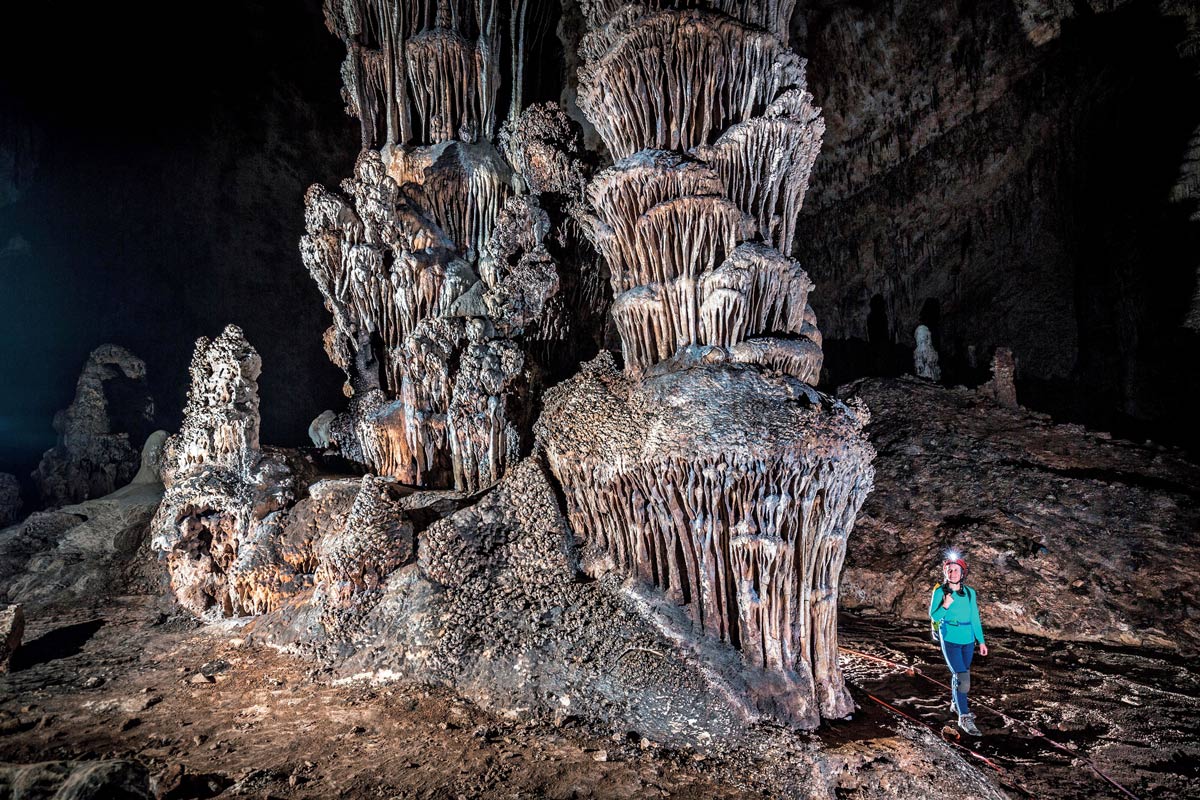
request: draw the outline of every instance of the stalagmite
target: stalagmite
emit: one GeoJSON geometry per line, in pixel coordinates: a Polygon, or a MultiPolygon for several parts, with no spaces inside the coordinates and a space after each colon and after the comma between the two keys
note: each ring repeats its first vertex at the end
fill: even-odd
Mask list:
{"type": "Polygon", "coordinates": [[[262,362],[239,328],[230,325],[215,340],[199,339],[190,369],[191,386],[180,432],[167,439],[160,468],[165,494],[151,525],[153,549],[165,553],[173,591],[183,606],[199,616],[231,616],[268,611],[293,587],[294,568],[276,554],[287,509],[295,500],[303,471],[282,452],[259,446],[259,402],[257,384],[262,362]]]}
{"type": "Polygon", "coordinates": [[[339,633],[352,629],[355,619],[368,612],[380,595],[383,582],[394,570],[415,557],[415,543],[413,528],[393,494],[394,488],[388,481],[367,475],[362,480],[341,530],[322,536],[315,546],[315,601],[321,609],[321,622],[328,632],[339,633]]]}
{"type": "Polygon", "coordinates": [[[1008,408],[1015,409],[1020,407],[1017,398],[1015,384],[1016,359],[1011,349],[1000,347],[995,350],[991,364],[992,377],[988,382],[980,386],[977,391],[980,395],[990,398],[999,404],[1008,408]]]}
{"type": "Polygon", "coordinates": [[[939,382],[941,376],[938,355],[932,344],[932,333],[926,325],[919,325],[915,331],[914,368],[916,376],[939,382]]]}
{"type": "Polygon", "coordinates": [[[105,344],[91,351],[76,383],[75,394],[70,405],[56,414],[53,423],[59,438],[55,446],[45,452],[32,476],[42,503],[49,508],[106,495],[129,482],[139,468],[138,447],[153,428],[156,408],[146,386],[146,366],[140,358],[119,345],[105,344]]]}

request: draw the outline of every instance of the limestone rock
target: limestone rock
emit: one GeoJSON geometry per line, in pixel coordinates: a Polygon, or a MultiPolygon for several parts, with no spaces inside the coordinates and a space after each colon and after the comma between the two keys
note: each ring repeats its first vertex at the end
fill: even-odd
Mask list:
{"type": "MultiPolygon", "coordinates": [[[[326,635],[352,644],[337,651],[333,664],[338,674],[390,676],[449,686],[496,713],[550,715],[565,708],[620,730],[637,730],[659,742],[678,743],[731,734],[764,717],[751,698],[770,699],[780,687],[770,674],[748,677],[736,652],[718,643],[678,638],[674,633],[687,623],[681,609],[613,575],[582,582],[575,539],[561,513],[547,467],[537,459],[528,459],[515,466],[484,499],[428,526],[421,534],[417,563],[401,567],[382,581],[378,600],[352,631],[313,626],[310,605],[287,606],[255,621],[252,636],[306,650],[326,635]]],[[[406,513],[414,514],[415,494],[406,513]]]]}
{"type": "Polygon", "coordinates": [[[90,355],[77,382],[75,397],[70,406],[55,415],[54,426],[59,436],[58,444],[44,454],[33,478],[45,507],[53,507],[108,494],[131,480],[139,467],[138,453],[135,447],[153,428],[155,408],[145,386],[145,364],[126,349],[107,343],[95,349],[90,355]]]}
{"type": "Polygon", "coordinates": [[[7,672],[11,655],[21,644],[24,632],[24,613],[21,605],[6,605],[0,607],[0,673],[7,672]]]}

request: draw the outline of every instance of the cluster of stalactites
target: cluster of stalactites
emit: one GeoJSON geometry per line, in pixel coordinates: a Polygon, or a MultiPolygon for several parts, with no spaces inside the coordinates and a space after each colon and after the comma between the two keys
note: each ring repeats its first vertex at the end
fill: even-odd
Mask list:
{"type": "Polygon", "coordinates": [[[342,183],[351,203],[317,185],[306,196],[306,234],[301,243],[302,257],[332,313],[334,325],[325,342],[331,358],[355,383],[357,366],[363,359],[379,364],[390,395],[399,393],[402,370],[394,357],[422,320],[447,315],[455,302],[478,281],[469,263],[457,255],[460,240],[471,241],[468,253],[487,242],[499,211],[508,177],[485,157],[473,158],[462,155],[462,149],[477,147],[450,144],[420,171],[424,184],[407,184],[403,190],[385,170],[378,152],[363,151],[354,179],[342,183]],[[410,198],[414,193],[441,199],[431,221],[410,198]]]}
{"type": "MultiPolygon", "coordinates": [[[[494,0],[420,0],[414,3],[397,0],[325,0],[326,25],[347,44],[347,56],[342,68],[344,92],[350,111],[361,119],[363,147],[433,143],[456,138],[464,141],[489,140],[495,135],[500,52],[502,48],[499,4],[494,0]]],[[[510,11],[513,32],[522,31],[524,7],[518,3],[510,11]]]]}
{"type": "Polygon", "coordinates": [[[581,74],[580,104],[620,162],[593,179],[585,194],[594,215],[581,214],[587,233],[608,265],[615,297],[612,312],[629,373],[636,375],[690,344],[724,347],[732,360],[786,372],[812,383],[818,379],[822,360],[820,339],[807,298],[812,285],[798,265],[779,254],[792,251],[796,223],[823,133],[823,123],[805,87],[804,64],[772,35],[720,14],[695,11],[651,11],[625,4],[592,19],[602,26],[588,35],[583,48],[587,62],[581,74]]]}
{"type": "Polygon", "coordinates": [[[648,283],[618,294],[611,309],[614,322],[621,339],[626,370],[638,375],[653,364],[669,359],[686,346],[698,344],[726,348],[733,360],[791,374],[810,384],[818,382],[823,357],[808,296],[813,284],[797,263],[764,246],[747,243],[739,245],[721,263],[694,276],[686,275],[665,281],[648,283]]]}
{"type": "Polygon", "coordinates": [[[408,178],[400,185],[429,216],[453,244],[457,252],[473,262],[485,248],[506,198],[512,193],[513,172],[498,152],[490,143],[467,144],[460,142],[448,142],[431,148],[422,148],[420,153],[395,151],[392,161],[396,166],[389,166],[389,174],[408,178]]]}
{"type": "MultiPolygon", "coordinates": [[[[795,5],[795,0],[651,0],[641,5],[656,9],[677,9],[700,8],[717,11],[746,24],[764,29],[772,33],[784,44],[788,43],[791,16],[795,5]]],[[[631,0],[582,0],[581,4],[583,15],[589,27],[594,28],[600,27],[615,16],[631,0]]]]}
{"type": "Polygon", "coordinates": [[[492,338],[487,322],[479,318],[424,319],[391,355],[389,384],[397,384],[393,399],[376,389],[355,397],[348,412],[335,420],[330,434],[344,455],[405,483],[419,485],[452,485],[459,490],[474,491],[494,483],[519,456],[521,432],[527,422],[521,415],[527,380],[523,352],[512,340],[492,338]]]}
{"type": "Polygon", "coordinates": [[[728,17],[697,11],[666,11],[646,14],[634,6],[626,6],[608,24],[587,34],[580,49],[586,61],[579,75],[579,104],[615,158],[623,158],[643,149],[688,150],[709,143],[729,126],[749,120],[787,91],[805,86],[804,62],[768,33],[752,29],[728,17]]]}
{"type": "Polygon", "coordinates": [[[768,116],[754,118],[730,127],[713,144],[696,148],[693,154],[706,163],[719,175],[726,195],[743,211],[755,219],[763,239],[784,253],[791,253],[794,245],[795,228],[809,183],[812,168],[821,146],[824,124],[807,91],[794,90],[768,109],[768,116]]]}
{"type": "Polygon", "coordinates": [[[205,468],[226,471],[241,475],[247,474],[260,457],[258,378],[261,372],[261,358],[236,325],[228,325],[216,339],[200,338],[197,342],[189,369],[191,383],[183,415],[184,423],[179,433],[169,439],[164,455],[164,471],[170,476],[205,468]]]}
{"type": "Polygon", "coordinates": [[[615,472],[600,485],[595,479],[594,465],[561,458],[554,467],[564,487],[572,528],[609,554],[619,569],[663,590],[668,598],[687,608],[694,622],[709,636],[740,649],[751,666],[782,671],[804,671],[801,660],[816,674],[813,625],[832,624],[837,600],[827,596],[840,566],[846,521],[825,513],[825,508],[853,508],[858,504],[831,494],[858,491],[850,465],[834,463],[821,470],[798,455],[792,460],[765,463],[733,453],[726,459],[702,462],[687,458],[668,459],[627,472],[615,472]],[[831,607],[825,613],[814,613],[817,600],[831,607]]]}

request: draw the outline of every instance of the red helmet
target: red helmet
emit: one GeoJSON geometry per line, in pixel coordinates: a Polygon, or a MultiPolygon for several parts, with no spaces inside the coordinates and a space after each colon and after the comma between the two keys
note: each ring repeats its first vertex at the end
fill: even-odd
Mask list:
{"type": "Polygon", "coordinates": [[[967,564],[962,556],[955,554],[948,554],[942,562],[943,571],[946,566],[953,564],[961,567],[963,579],[965,578],[968,572],[968,568],[967,564]]]}

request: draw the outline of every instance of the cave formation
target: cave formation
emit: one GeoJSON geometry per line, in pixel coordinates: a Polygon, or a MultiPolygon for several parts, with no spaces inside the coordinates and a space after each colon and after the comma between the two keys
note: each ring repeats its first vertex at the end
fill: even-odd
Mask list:
{"type": "MultiPolygon", "coordinates": [[[[978,220],[1005,216],[1039,190],[1040,172],[992,161],[946,183],[945,207],[926,208],[927,195],[888,217],[903,192],[936,192],[906,172],[949,170],[973,124],[988,143],[1021,102],[1048,116],[1061,88],[1049,85],[1040,99],[996,97],[966,123],[946,108],[944,140],[853,74],[836,73],[858,10],[762,0],[586,0],[548,5],[537,0],[324,0],[324,25],[342,47],[341,99],[360,130],[350,171],[303,193],[296,273],[324,309],[323,354],[340,373],[340,401],[312,409],[308,446],[275,446],[262,440],[273,403],[266,348],[288,347],[212,313],[194,347],[178,431],[160,431],[143,360],[114,344],[93,351],[36,474],[40,510],[23,519],[20,483],[0,480],[0,598],[0,663],[18,677],[39,664],[20,649],[46,603],[81,604],[124,586],[170,608],[146,626],[200,624],[214,658],[188,673],[186,688],[220,686],[238,647],[278,650],[336,692],[433,691],[535,737],[576,727],[613,744],[584,751],[590,767],[616,754],[713,763],[713,783],[790,796],[961,796],[1000,797],[1022,783],[966,768],[961,743],[926,735],[928,711],[900,697],[915,726],[888,733],[863,705],[898,687],[876,665],[915,655],[905,632],[864,655],[861,632],[924,617],[925,576],[947,542],[966,544],[996,593],[984,621],[1018,648],[1077,647],[1081,662],[1174,674],[1183,689],[1146,703],[1171,718],[1165,738],[1189,757],[1194,673],[1176,662],[1195,654],[1197,467],[1178,451],[1126,442],[1028,410],[1063,388],[1021,381],[1023,375],[1063,376],[1064,343],[1036,342],[1021,325],[1054,301],[1039,298],[988,330],[963,321],[964,302],[983,290],[930,270],[934,255],[956,247],[984,263],[998,257],[978,220]],[[834,390],[842,378],[905,371],[916,377],[859,380],[834,390]],[[880,139],[861,132],[872,112],[882,119],[880,139]],[[1120,594],[1161,603],[1159,617],[1120,594]],[[848,611],[858,638],[839,638],[848,611]]],[[[276,785],[287,796],[334,789],[306,765],[282,778],[248,771],[236,781],[119,761],[39,764],[38,780],[140,786],[167,798],[276,785]]],[[[1120,265],[1094,283],[1077,273],[1080,364],[1107,359],[1088,338],[1114,328],[1131,338],[1151,300],[1136,295],[1109,321],[1100,306],[1127,278],[1120,265]]],[[[1028,2],[988,28],[1035,48],[1077,35],[1071,13],[1046,24],[1028,2]]],[[[1143,755],[1120,779],[1170,793],[1186,783],[1186,772],[1143,755]]],[[[1064,702],[1054,730],[1102,740],[1079,703],[1064,702]]],[[[137,729],[162,697],[86,708],[131,710],[120,732],[137,729]]],[[[0,736],[54,727],[19,714],[0,710],[0,736]]],[[[1118,403],[1138,413],[1152,401],[1128,381],[1118,403]]],[[[490,796],[512,775],[465,787],[460,794],[490,796]]],[[[1122,341],[1111,356],[1130,369],[1141,345],[1122,341]]],[[[1032,133],[1018,137],[1017,156],[1037,160],[1032,133]]],[[[471,734],[486,749],[499,735],[483,724],[471,734]]],[[[1072,379],[1102,390],[1110,377],[1080,374],[1072,379]]],[[[1013,64],[1000,64],[1005,79],[1032,80],[1013,64]]],[[[1086,796],[1089,785],[1070,778],[1065,796],[1086,796]]],[[[955,54],[968,71],[978,53],[955,54]]]]}

